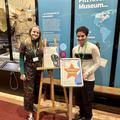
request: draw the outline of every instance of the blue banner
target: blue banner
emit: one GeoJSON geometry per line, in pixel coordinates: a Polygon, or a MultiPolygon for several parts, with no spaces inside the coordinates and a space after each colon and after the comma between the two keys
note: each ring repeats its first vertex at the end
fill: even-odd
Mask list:
{"type": "Polygon", "coordinates": [[[55,37],[56,39],[59,44],[60,48],[60,52],[65,52],[67,58],[68,57],[70,56],[70,29],[71,13],[71,1],[65,0],[54,0],[50,1],[46,0],[40,0],[38,4],[39,6],[39,24],[42,31],[42,40],[47,39],[49,46],[51,46],[53,44],[54,40],[55,37]]]}
{"type": "MultiPolygon", "coordinates": [[[[112,54],[114,39],[115,26],[116,18],[117,6],[118,0],[75,0],[75,30],[80,26],[85,26],[89,28],[90,32],[88,38],[90,42],[97,43],[99,44],[100,48],[101,57],[102,57],[108,60],[108,63],[106,67],[104,68],[99,68],[96,73],[96,84],[105,85],[109,85],[110,76],[111,64],[112,54]]],[[[78,44],[77,43],[75,31],[74,32],[74,45],[78,44]]]]}
{"type": "MultiPolygon", "coordinates": [[[[56,40],[59,45],[59,51],[60,57],[70,57],[70,30],[71,14],[71,0],[51,0],[53,1],[47,0],[40,0],[38,3],[39,19],[39,23],[42,33],[42,40],[47,39],[48,45],[53,47],[54,41],[55,38],[56,40]]],[[[55,75],[58,76],[60,75],[55,75]]]]}
{"type": "Polygon", "coordinates": [[[120,88],[120,33],[119,35],[119,41],[118,50],[117,61],[116,68],[115,81],[115,85],[113,86],[120,88]]]}

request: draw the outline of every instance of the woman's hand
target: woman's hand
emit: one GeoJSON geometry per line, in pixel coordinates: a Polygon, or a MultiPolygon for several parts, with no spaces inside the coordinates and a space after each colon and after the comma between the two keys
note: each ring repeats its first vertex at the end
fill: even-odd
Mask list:
{"type": "Polygon", "coordinates": [[[24,80],[25,82],[26,78],[25,74],[21,74],[20,78],[23,82],[24,80]]]}

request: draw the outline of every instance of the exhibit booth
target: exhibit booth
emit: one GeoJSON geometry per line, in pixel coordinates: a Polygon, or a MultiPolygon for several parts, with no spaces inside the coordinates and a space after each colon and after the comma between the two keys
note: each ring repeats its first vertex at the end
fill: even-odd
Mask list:
{"type": "MultiPolygon", "coordinates": [[[[46,0],[32,0],[28,2],[28,0],[17,0],[19,1],[11,0],[0,0],[0,17],[0,33],[0,74],[1,78],[0,82],[4,84],[4,89],[6,86],[10,89],[7,84],[10,83],[11,75],[16,85],[16,80],[17,78],[17,83],[22,90],[22,84],[19,78],[20,73],[19,72],[19,46],[21,41],[26,39],[28,35],[30,28],[36,24],[40,26],[42,33],[42,40],[45,41],[46,39],[48,47],[53,47],[54,42],[56,41],[58,48],[58,53],[60,58],[72,58],[72,48],[77,44],[76,35],[75,31],[77,27],[83,25],[87,26],[90,30],[88,37],[89,41],[95,44],[100,48],[101,58],[107,61],[105,65],[100,67],[96,72],[96,85],[116,88],[120,88],[119,79],[120,75],[119,74],[119,62],[120,57],[119,53],[120,45],[120,39],[119,35],[120,27],[120,13],[119,15],[120,7],[120,1],[118,0],[111,1],[111,0],[104,1],[104,0],[93,0],[88,1],[82,0],[54,0],[50,1],[46,0]],[[8,82],[4,83],[4,79],[8,82]]],[[[54,70],[53,76],[56,80],[60,80],[60,70],[54,70]]],[[[44,75],[46,76],[46,72],[44,75]]],[[[58,93],[59,95],[59,90],[58,93]]]]}

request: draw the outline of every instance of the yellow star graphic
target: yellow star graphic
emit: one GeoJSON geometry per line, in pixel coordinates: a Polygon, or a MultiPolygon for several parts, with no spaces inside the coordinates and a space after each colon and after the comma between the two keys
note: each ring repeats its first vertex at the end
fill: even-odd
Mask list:
{"type": "Polygon", "coordinates": [[[67,79],[73,76],[74,77],[76,77],[77,73],[80,69],[74,67],[72,63],[69,68],[64,68],[64,69],[68,74],[67,79]]]}

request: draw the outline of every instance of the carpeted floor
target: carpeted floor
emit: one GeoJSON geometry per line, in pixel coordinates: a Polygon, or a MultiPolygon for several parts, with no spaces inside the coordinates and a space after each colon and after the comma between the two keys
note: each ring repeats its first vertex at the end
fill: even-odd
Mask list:
{"type": "Polygon", "coordinates": [[[40,115],[40,120],[69,120],[67,118],[60,115],[49,113],[46,112],[42,112],[40,115]]]}
{"type": "MultiPolygon", "coordinates": [[[[17,105],[12,103],[1,101],[0,102],[0,120],[26,120],[27,113],[23,108],[23,106],[17,105]]],[[[48,113],[46,112],[42,112],[40,116],[40,120],[69,120],[67,118],[60,115],[48,113]]]]}
{"type": "Polygon", "coordinates": [[[2,101],[0,101],[0,120],[25,120],[25,119],[27,115],[27,114],[23,108],[22,106],[10,103],[2,101]]]}

